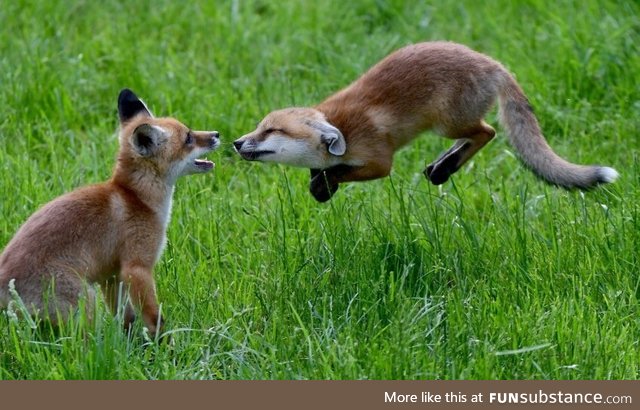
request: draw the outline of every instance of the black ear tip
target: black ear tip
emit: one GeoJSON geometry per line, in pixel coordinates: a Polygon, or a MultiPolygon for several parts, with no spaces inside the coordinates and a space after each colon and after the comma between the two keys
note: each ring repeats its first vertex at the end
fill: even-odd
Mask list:
{"type": "Polygon", "coordinates": [[[127,101],[133,101],[138,100],[138,98],[135,93],[131,90],[127,88],[125,88],[121,90],[119,94],[118,101],[120,103],[127,101]]]}
{"type": "Polygon", "coordinates": [[[145,105],[137,96],[134,92],[127,88],[121,90],[118,99],[118,106],[119,120],[123,123],[138,115],[144,115],[149,117],[153,117],[151,113],[145,105]]]}

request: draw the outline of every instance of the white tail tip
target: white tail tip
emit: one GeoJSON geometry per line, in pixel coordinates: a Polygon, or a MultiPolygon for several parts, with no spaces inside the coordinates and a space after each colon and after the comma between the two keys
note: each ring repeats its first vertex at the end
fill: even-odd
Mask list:
{"type": "Polygon", "coordinates": [[[611,183],[615,181],[619,176],[619,174],[615,169],[608,167],[601,167],[599,170],[599,180],[602,182],[607,183],[611,183]]]}

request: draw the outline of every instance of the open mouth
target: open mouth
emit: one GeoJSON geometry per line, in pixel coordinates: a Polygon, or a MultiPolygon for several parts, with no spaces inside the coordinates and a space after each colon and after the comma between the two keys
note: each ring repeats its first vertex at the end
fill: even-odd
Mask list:
{"type": "Polygon", "coordinates": [[[260,157],[267,154],[273,154],[276,152],[274,151],[267,150],[264,150],[260,151],[243,151],[239,152],[240,155],[246,160],[247,160],[251,161],[256,160],[260,157]]]}
{"type": "Polygon", "coordinates": [[[196,159],[195,161],[194,159],[194,164],[198,170],[202,171],[204,172],[209,171],[214,168],[215,164],[211,161],[204,159],[196,159]]]}

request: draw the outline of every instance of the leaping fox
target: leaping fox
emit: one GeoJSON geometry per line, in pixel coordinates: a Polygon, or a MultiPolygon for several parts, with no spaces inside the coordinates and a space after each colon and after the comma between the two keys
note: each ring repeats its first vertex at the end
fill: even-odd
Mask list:
{"type": "Polygon", "coordinates": [[[528,100],[514,78],[500,63],[463,45],[447,42],[425,42],[401,48],[378,63],[352,84],[312,108],[289,108],[271,112],[259,124],[256,130],[236,140],[234,146],[243,159],[282,163],[311,169],[310,190],[316,200],[323,202],[330,199],[342,182],[378,179],[390,174],[394,152],[424,131],[431,129],[448,138],[456,140],[453,146],[425,169],[424,174],[434,185],[442,184],[495,136],[495,130],[483,120],[495,101],[499,101],[500,121],[506,129],[507,137],[525,164],[542,179],[561,187],[588,189],[600,183],[613,182],[619,175],[613,168],[572,164],[554,153],[545,140],[528,100]]]}

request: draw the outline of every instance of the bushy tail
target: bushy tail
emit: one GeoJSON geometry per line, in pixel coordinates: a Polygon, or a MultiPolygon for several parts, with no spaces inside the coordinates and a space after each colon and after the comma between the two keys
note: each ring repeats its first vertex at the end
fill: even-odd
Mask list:
{"type": "Polygon", "coordinates": [[[600,183],[611,183],[618,177],[617,171],[609,167],[576,165],[567,161],[555,154],[544,138],[536,118],[526,97],[511,75],[505,72],[501,89],[499,90],[500,120],[502,124],[506,129],[508,138],[517,151],[522,161],[537,175],[550,183],[567,188],[589,189],[600,183]]]}

